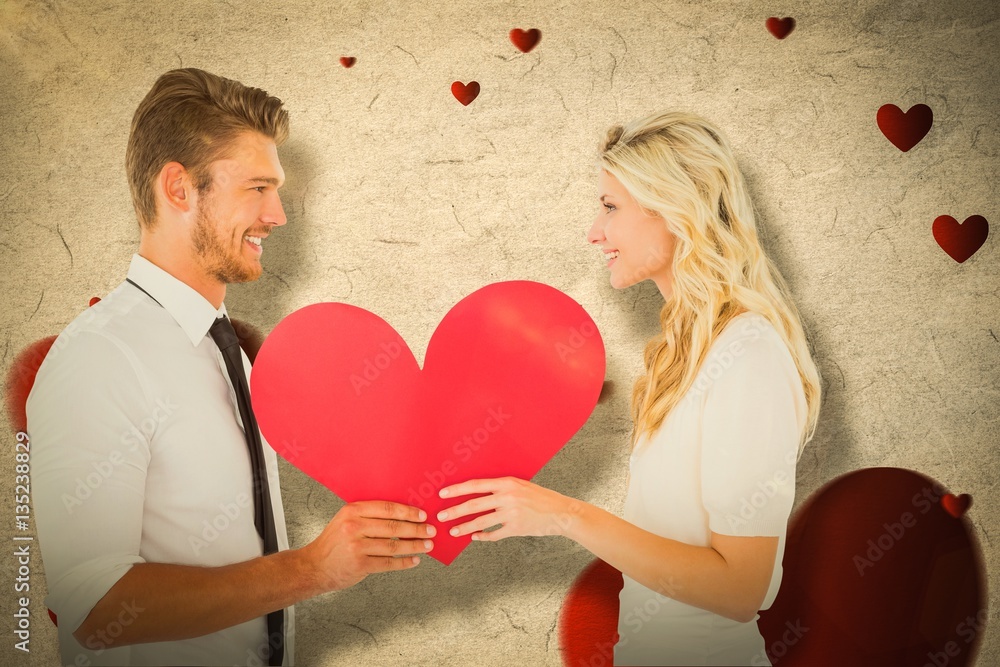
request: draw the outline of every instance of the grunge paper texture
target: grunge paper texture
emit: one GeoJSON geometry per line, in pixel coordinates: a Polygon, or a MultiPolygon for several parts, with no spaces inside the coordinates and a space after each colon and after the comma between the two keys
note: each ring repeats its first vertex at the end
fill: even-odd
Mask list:
{"type": "MultiPolygon", "coordinates": [[[[679,0],[538,2],[170,2],[0,0],[0,236],[3,372],[29,343],[59,332],[96,296],[104,296],[123,280],[139,237],[123,167],[132,112],[158,76],[171,68],[193,66],[264,89],[283,100],[291,118],[291,138],[277,151],[288,178],[281,193],[288,221],[265,242],[262,279],[228,288],[228,311],[267,333],[285,314],[318,301],[344,301],[379,314],[400,332],[420,362],[436,323],[458,299],[491,282],[519,279],[541,281],[567,293],[586,308],[603,333],[613,394],[533,481],[620,514],[627,472],[628,398],[646,340],[656,332],[661,296],[650,281],[618,292],[585,234],[598,212],[596,146],[608,126],[663,109],[694,110],[728,133],[755,200],[766,248],[790,285],[822,374],[824,394],[818,430],[799,462],[796,505],[835,476],[861,467],[896,466],[921,472],[974,499],[970,512],[991,581],[990,623],[996,620],[1000,535],[997,477],[1000,463],[1000,265],[997,178],[1000,168],[1000,6],[989,0],[949,2],[684,2],[679,0]],[[960,265],[937,246],[930,225],[940,215],[985,217],[995,229],[977,253],[960,265]],[[903,154],[875,126],[876,110],[887,104],[931,106],[934,126],[917,146],[903,154]],[[542,41],[524,55],[507,38],[511,28],[539,28],[542,41]],[[763,27],[768,16],[794,16],[796,29],[779,41],[763,27]],[[463,107],[450,93],[452,81],[480,83],[478,99],[463,107]],[[358,59],[349,70],[338,62],[342,55],[358,59]]],[[[298,665],[562,665],[556,619],[567,589],[593,556],[565,538],[514,538],[493,544],[471,544],[449,568],[427,557],[414,571],[372,576],[353,588],[296,604],[298,665]]],[[[31,567],[31,653],[13,649],[16,560],[6,549],[0,559],[3,665],[57,665],[56,632],[45,615],[43,566],[36,548],[31,567]]],[[[312,541],[343,503],[328,490],[282,460],[281,477],[289,540],[294,548],[312,541]]],[[[3,535],[13,538],[14,432],[6,418],[0,480],[3,535]]],[[[1000,665],[1000,633],[984,637],[977,664],[1000,665]]]]}

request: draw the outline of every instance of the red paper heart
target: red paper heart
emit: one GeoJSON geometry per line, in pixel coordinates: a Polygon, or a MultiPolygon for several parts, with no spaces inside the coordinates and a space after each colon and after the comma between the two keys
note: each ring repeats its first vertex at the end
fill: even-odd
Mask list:
{"type": "Polygon", "coordinates": [[[356,63],[356,58],[352,57],[339,57],[339,61],[342,66],[346,68],[350,68],[356,63]]]}
{"type": "Polygon", "coordinates": [[[935,219],[932,226],[932,233],[939,246],[957,262],[962,263],[974,254],[985,243],[990,229],[987,220],[982,216],[977,215],[971,216],[961,223],[951,216],[943,215],[935,219]]]}
{"type": "Polygon", "coordinates": [[[771,34],[778,39],[783,39],[794,29],[795,23],[794,18],[788,17],[780,19],[776,17],[771,17],[766,20],[766,27],[771,34]]]}
{"type": "Polygon", "coordinates": [[[968,494],[962,494],[957,496],[953,494],[946,494],[941,497],[941,505],[952,517],[957,518],[962,517],[972,504],[972,497],[968,494]]]}
{"type": "Polygon", "coordinates": [[[526,53],[532,50],[540,40],[541,34],[539,30],[534,28],[526,31],[515,27],[508,35],[512,43],[521,51],[526,53]]]}
{"type": "Polygon", "coordinates": [[[437,497],[439,488],[468,479],[507,476],[529,479],[582,427],[599,399],[605,372],[604,345],[596,326],[581,305],[552,287],[528,280],[490,284],[463,299],[446,314],[429,341],[423,371],[400,335],[378,315],[344,303],[321,303],[303,307],[283,319],[265,340],[255,361],[250,382],[253,405],[262,433],[279,455],[347,501],[389,500],[423,508],[437,531],[431,556],[447,565],[470,543],[470,536],[454,538],[447,534],[451,524],[436,521],[437,512],[458,502],[437,497]]]}
{"type": "Polygon", "coordinates": [[[877,125],[887,139],[905,153],[922,140],[931,128],[933,121],[933,114],[931,108],[924,104],[918,104],[913,106],[905,113],[894,104],[884,104],[877,111],[877,125]]]}
{"type": "Polygon", "coordinates": [[[476,99],[480,91],[480,86],[478,82],[472,81],[466,85],[459,81],[454,81],[451,87],[451,92],[457,100],[466,106],[476,99]]]}

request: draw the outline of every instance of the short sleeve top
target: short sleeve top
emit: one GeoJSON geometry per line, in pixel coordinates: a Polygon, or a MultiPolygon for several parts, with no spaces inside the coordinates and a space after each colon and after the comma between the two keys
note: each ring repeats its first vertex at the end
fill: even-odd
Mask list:
{"type": "Polygon", "coordinates": [[[803,386],[790,351],[772,324],[761,314],[749,311],[736,316],[714,340],[691,388],[650,438],[641,437],[630,460],[630,477],[623,518],[650,532],[696,546],[710,546],[711,532],[737,536],[778,536],[780,541],[772,583],[762,609],[769,607],[777,591],[785,533],[794,498],[795,472],[799,441],[808,414],[803,386]]]}

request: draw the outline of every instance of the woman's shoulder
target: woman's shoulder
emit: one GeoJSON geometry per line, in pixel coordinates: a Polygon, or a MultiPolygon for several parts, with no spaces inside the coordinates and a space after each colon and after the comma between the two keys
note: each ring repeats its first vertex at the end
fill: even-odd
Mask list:
{"type": "Polygon", "coordinates": [[[754,311],[745,311],[735,317],[726,325],[713,342],[712,349],[719,347],[748,347],[762,352],[777,347],[781,349],[786,349],[785,342],[773,324],[763,315],[754,311]]]}

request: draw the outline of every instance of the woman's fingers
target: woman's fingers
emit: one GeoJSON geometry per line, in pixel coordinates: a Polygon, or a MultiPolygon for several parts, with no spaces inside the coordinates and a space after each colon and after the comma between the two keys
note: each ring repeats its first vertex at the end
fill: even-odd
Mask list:
{"type": "Polygon", "coordinates": [[[518,479],[511,477],[505,477],[501,478],[474,479],[442,488],[439,492],[439,497],[444,498],[448,498],[479,493],[494,493],[509,488],[518,479]]]}
{"type": "Polygon", "coordinates": [[[492,512],[465,523],[449,528],[449,534],[454,537],[457,537],[483,530],[492,526],[504,523],[497,512],[492,512]]]}

